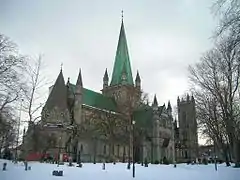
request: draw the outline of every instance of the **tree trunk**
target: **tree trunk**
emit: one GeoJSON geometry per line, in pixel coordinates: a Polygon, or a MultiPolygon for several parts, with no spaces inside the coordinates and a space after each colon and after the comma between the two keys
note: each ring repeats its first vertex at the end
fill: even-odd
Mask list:
{"type": "Polygon", "coordinates": [[[4,137],[2,137],[0,143],[0,158],[1,156],[1,151],[3,147],[4,143],[4,137]]]}
{"type": "Polygon", "coordinates": [[[227,150],[228,149],[224,147],[223,150],[223,154],[225,158],[225,162],[227,167],[230,166],[231,166],[229,159],[229,154],[227,150]]]}
{"type": "Polygon", "coordinates": [[[235,167],[236,167],[240,168],[240,140],[235,140],[234,145],[234,157],[235,167]]]}
{"type": "Polygon", "coordinates": [[[226,148],[228,153],[229,161],[232,162],[232,155],[233,153],[231,149],[232,149],[229,143],[227,142],[226,148]]]}

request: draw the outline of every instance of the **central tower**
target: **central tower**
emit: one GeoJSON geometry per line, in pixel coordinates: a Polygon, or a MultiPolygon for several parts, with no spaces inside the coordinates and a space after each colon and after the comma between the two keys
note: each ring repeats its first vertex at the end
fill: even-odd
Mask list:
{"type": "Polygon", "coordinates": [[[107,68],[105,71],[103,79],[103,86],[102,93],[107,96],[112,97],[113,97],[118,105],[126,104],[126,103],[130,101],[135,103],[136,102],[140,100],[141,94],[141,81],[139,73],[137,71],[136,79],[134,85],[130,60],[127,43],[127,40],[124,25],[123,19],[123,15],[122,14],[121,26],[120,31],[117,48],[116,52],[114,65],[111,80],[109,85],[109,78],[107,68]]]}

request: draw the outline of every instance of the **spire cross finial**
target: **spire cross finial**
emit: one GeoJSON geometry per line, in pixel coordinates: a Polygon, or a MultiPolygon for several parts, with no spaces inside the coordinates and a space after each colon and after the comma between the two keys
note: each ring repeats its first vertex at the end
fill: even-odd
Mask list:
{"type": "Polygon", "coordinates": [[[61,63],[61,70],[62,72],[63,63],[61,63]]]}
{"type": "Polygon", "coordinates": [[[123,19],[123,11],[122,9],[121,13],[122,21],[123,19]]]}

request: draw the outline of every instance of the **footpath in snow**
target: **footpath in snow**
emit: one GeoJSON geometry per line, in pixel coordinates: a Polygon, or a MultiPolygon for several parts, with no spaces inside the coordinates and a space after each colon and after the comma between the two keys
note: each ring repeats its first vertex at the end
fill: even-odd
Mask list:
{"type": "MultiPolygon", "coordinates": [[[[56,164],[50,164],[35,162],[29,162],[29,166],[31,166],[31,171],[25,171],[23,163],[14,164],[9,161],[0,160],[1,167],[0,176],[0,180],[56,180],[54,179],[63,180],[125,180],[132,179],[132,169],[127,171],[127,164],[122,163],[112,164],[106,164],[106,170],[102,170],[102,164],[100,163],[95,164],[89,163],[84,163],[82,168],[74,167],[69,167],[66,165],[60,165],[58,168],[56,164]],[[52,170],[63,170],[63,177],[52,176],[52,170]],[[2,171],[3,162],[8,162],[7,171],[2,171]]],[[[136,163],[136,180],[240,180],[240,169],[229,167],[225,167],[225,164],[218,165],[218,171],[215,171],[213,164],[207,165],[194,165],[178,164],[177,168],[173,168],[173,165],[153,165],[149,164],[149,167],[143,167],[136,163]]]]}

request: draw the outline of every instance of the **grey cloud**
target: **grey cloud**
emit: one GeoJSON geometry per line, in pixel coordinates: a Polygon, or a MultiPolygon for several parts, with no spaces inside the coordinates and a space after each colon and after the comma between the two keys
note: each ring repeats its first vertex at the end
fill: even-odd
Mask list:
{"type": "Polygon", "coordinates": [[[142,81],[143,89],[150,93],[150,97],[156,92],[160,102],[165,102],[169,99],[175,103],[177,96],[183,94],[187,89],[187,67],[189,63],[196,62],[200,57],[202,53],[210,47],[212,43],[209,38],[215,25],[211,14],[209,8],[212,3],[208,0],[195,1],[187,0],[170,0],[132,1],[124,0],[120,2],[112,1],[91,1],[70,0],[54,1],[43,0],[41,1],[34,1],[28,0],[16,1],[8,0],[0,8],[0,26],[1,32],[9,36],[19,45],[22,52],[32,55],[38,54],[40,52],[45,54],[44,59],[48,65],[49,79],[55,80],[59,72],[61,62],[63,65],[65,80],[69,77],[75,83],[80,66],[82,69],[84,85],[97,91],[102,88],[102,78],[106,67],[111,75],[116,51],[121,19],[120,11],[124,8],[124,20],[134,78],[138,68],[142,81]]]}

